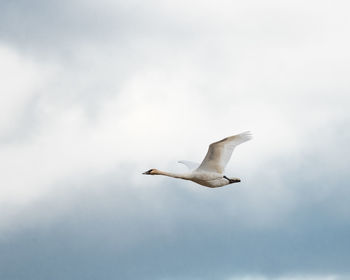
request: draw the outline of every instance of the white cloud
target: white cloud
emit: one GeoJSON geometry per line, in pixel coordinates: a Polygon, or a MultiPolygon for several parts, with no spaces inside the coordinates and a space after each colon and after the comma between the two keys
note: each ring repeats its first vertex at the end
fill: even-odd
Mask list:
{"type": "Polygon", "coordinates": [[[16,125],[30,99],[37,95],[49,81],[51,77],[52,69],[49,69],[47,66],[21,54],[12,48],[0,44],[0,61],[1,59],[0,72],[1,79],[0,90],[1,93],[0,98],[0,137],[5,137],[7,133],[10,133],[16,125]]]}
{"type": "MultiPolygon", "coordinates": [[[[239,174],[242,178],[241,188],[235,188],[225,202],[221,196],[225,189],[214,192],[182,182],[185,194],[195,194],[204,203],[222,202],[215,209],[241,227],[256,230],[275,229],[286,225],[305,198],[321,202],[336,186],[323,186],[323,191],[311,186],[304,191],[295,183],[291,189],[290,178],[298,178],[303,182],[318,184],[324,174],[344,176],[348,167],[349,155],[340,149],[349,137],[348,131],[340,135],[334,133],[349,122],[348,111],[350,100],[348,94],[349,52],[350,40],[346,33],[350,23],[346,13],[348,3],[340,1],[329,7],[328,2],[276,1],[251,1],[238,3],[220,1],[214,5],[209,1],[150,1],[146,4],[139,1],[118,2],[106,0],[96,7],[95,2],[77,1],[72,7],[72,14],[61,14],[74,28],[55,33],[55,24],[46,26],[61,44],[48,45],[38,39],[38,50],[23,52],[24,44],[14,47],[0,45],[0,74],[2,79],[0,89],[0,117],[1,139],[7,139],[0,144],[1,194],[0,202],[7,208],[0,213],[2,229],[7,225],[18,226],[21,220],[29,218],[21,212],[42,201],[73,181],[82,189],[95,175],[112,173],[130,177],[129,187],[149,203],[154,203],[162,213],[154,224],[165,231],[176,228],[179,222],[166,210],[181,208],[181,201],[170,203],[169,193],[163,192],[162,203],[155,194],[162,185],[172,181],[161,178],[145,178],[138,174],[148,168],[173,169],[183,170],[175,162],[181,159],[202,161],[209,143],[238,132],[252,130],[254,140],[238,147],[227,169],[228,174],[239,174]],[[32,124],[26,109],[34,111],[37,127],[31,135],[17,136],[32,124]],[[81,25],[73,15],[82,8],[81,25]],[[60,48],[60,56],[52,55],[56,48],[60,48]],[[306,168],[294,170],[295,166],[304,164],[306,168]],[[151,194],[143,188],[153,187],[151,194]],[[44,57],[40,51],[47,48],[44,57]],[[313,165],[312,157],[317,157],[313,165]]],[[[210,225],[216,224],[216,217],[202,205],[203,212],[192,211],[189,219],[206,219],[210,225]]],[[[282,278],[277,280],[339,280],[336,276],[314,278],[282,278]]],[[[342,199],[336,213],[346,219],[348,207],[342,199]]],[[[47,216],[54,217],[66,210],[58,207],[47,216]]],[[[38,22],[27,21],[28,27],[38,28],[38,22]]],[[[179,212],[177,219],[187,217],[188,213],[179,212]]],[[[255,277],[245,279],[266,280],[255,277]]]]}
{"type": "MultiPolygon", "coordinates": [[[[174,167],[169,163],[181,159],[201,161],[209,143],[231,134],[249,129],[255,136],[254,141],[238,148],[228,171],[235,172],[232,167],[245,164],[252,172],[277,157],[295,157],[305,145],[309,132],[346,118],[348,99],[346,93],[346,68],[340,58],[348,59],[348,53],[341,50],[334,55],[321,42],[314,45],[300,40],[297,47],[284,48],[276,47],[268,37],[262,40],[259,46],[252,45],[252,39],[237,32],[230,35],[226,29],[216,37],[217,42],[207,42],[205,37],[199,37],[194,41],[185,41],[174,53],[174,46],[166,44],[159,36],[154,42],[142,38],[136,39],[130,50],[119,46],[113,54],[113,46],[99,46],[103,51],[96,47],[84,47],[75,53],[72,62],[58,61],[54,76],[41,64],[30,62],[12,50],[5,56],[24,73],[18,75],[22,80],[18,83],[8,82],[7,88],[13,87],[11,97],[4,106],[7,117],[2,124],[10,125],[9,119],[15,119],[30,96],[39,91],[38,107],[41,129],[30,141],[18,145],[6,146],[2,163],[6,175],[2,179],[7,188],[3,199],[30,200],[49,190],[55,183],[68,176],[83,173],[88,170],[105,170],[128,161],[142,170],[150,165],[161,168],[174,167]],[[130,60],[124,57],[130,52],[137,58],[130,60]],[[16,176],[19,169],[22,176],[16,176]],[[90,115],[91,107],[95,111],[90,115]]],[[[271,199],[283,199],[289,194],[280,187],[271,199]]],[[[270,175],[276,186],[280,185],[278,175],[270,175]]]]}

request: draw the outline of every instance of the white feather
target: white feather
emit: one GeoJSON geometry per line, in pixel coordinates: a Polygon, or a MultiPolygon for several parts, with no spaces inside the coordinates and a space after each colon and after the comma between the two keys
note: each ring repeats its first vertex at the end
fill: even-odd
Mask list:
{"type": "Polygon", "coordinates": [[[181,163],[188,167],[189,170],[193,170],[199,167],[200,164],[195,162],[184,160],[180,160],[182,161],[178,161],[178,163],[181,163]]]}
{"type": "Polygon", "coordinates": [[[249,140],[252,139],[252,134],[248,131],[236,135],[225,138],[219,141],[215,142],[210,145],[207,153],[204,159],[201,164],[197,169],[198,171],[215,172],[223,174],[226,166],[231,157],[233,151],[236,146],[249,140]]]}

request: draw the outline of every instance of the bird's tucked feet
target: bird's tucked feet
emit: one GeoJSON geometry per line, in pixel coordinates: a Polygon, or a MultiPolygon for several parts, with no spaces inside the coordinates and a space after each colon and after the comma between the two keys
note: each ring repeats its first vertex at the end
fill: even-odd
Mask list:
{"type": "Polygon", "coordinates": [[[225,176],[222,177],[226,179],[229,181],[229,184],[233,183],[237,183],[242,181],[238,178],[233,178],[231,179],[225,176]]]}

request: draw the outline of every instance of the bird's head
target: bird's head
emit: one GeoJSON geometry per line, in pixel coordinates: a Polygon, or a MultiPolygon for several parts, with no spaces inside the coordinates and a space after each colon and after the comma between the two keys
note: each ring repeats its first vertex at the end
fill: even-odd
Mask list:
{"type": "Polygon", "coordinates": [[[147,171],[142,173],[142,174],[147,175],[156,175],[158,170],[156,169],[151,169],[147,171]]]}

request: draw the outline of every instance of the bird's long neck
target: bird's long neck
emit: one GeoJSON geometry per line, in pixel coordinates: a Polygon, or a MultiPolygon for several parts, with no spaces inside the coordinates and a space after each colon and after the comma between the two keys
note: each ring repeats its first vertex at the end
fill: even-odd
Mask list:
{"type": "Polygon", "coordinates": [[[182,174],[178,173],[167,172],[158,170],[156,171],[158,172],[153,175],[161,175],[170,177],[183,179],[188,180],[190,180],[191,179],[190,174],[186,173],[182,174]]]}

